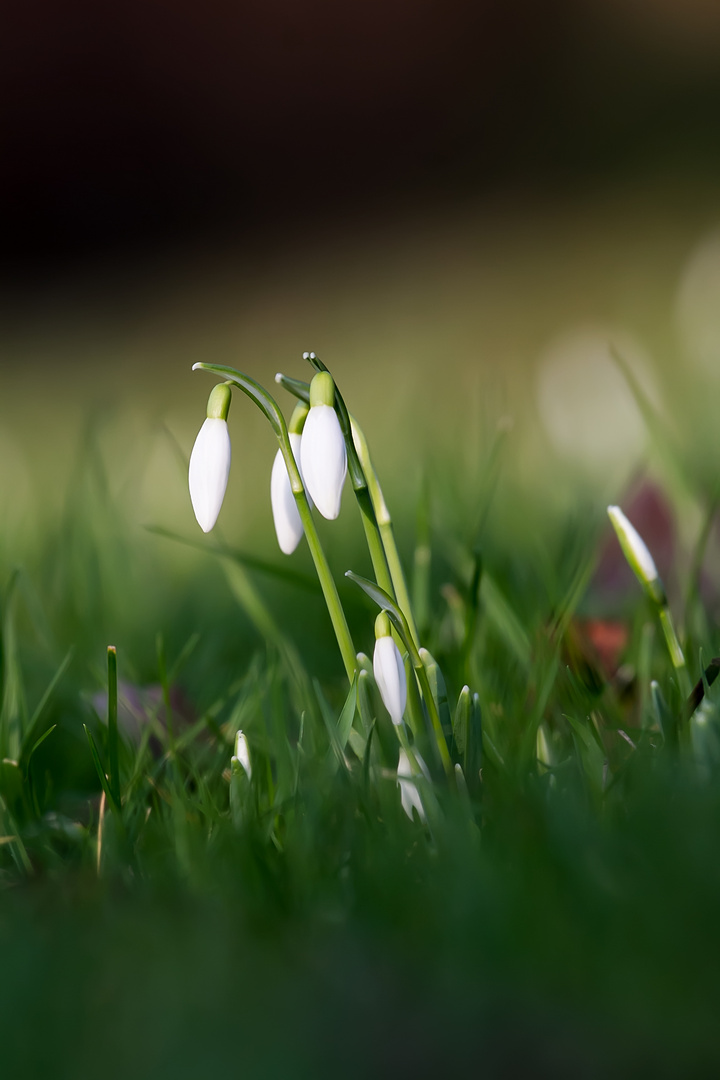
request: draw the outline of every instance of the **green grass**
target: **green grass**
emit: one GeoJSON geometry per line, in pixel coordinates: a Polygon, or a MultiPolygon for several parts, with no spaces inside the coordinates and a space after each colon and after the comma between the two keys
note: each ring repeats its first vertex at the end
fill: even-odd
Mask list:
{"type": "MultiPolygon", "coordinates": [[[[712,687],[691,723],[651,605],[632,580],[618,603],[629,630],[620,675],[605,675],[584,639],[578,616],[608,604],[593,570],[606,537],[602,505],[544,527],[539,510],[534,538],[493,525],[496,451],[490,446],[475,490],[479,502],[458,519],[458,493],[431,475],[421,499],[417,545],[432,550],[430,575],[403,528],[405,567],[419,566],[413,588],[423,639],[446,678],[447,707],[437,701],[454,760],[465,766],[465,784],[445,777],[427,726],[416,739],[432,771],[432,787],[421,787],[428,823],[404,816],[396,781],[398,740],[373,686],[348,689],[318,588],[308,576],[287,577],[291,563],[245,556],[207,537],[208,556],[182,584],[167,536],[129,534],[89,444],[72,483],[65,516],[23,569],[7,575],[3,600],[0,807],[0,1061],[12,1076],[192,1076],[234,1069],[255,1076],[442,1075],[469,1067],[495,1075],[701,1074],[716,1071],[720,900],[720,716],[712,687]],[[230,762],[236,729],[247,732],[253,781],[230,762]],[[464,684],[479,696],[477,709],[454,710],[464,684]]],[[[341,574],[347,567],[371,573],[359,539],[331,555],[356,645],[370,655],[375,606],[341,574]]],[[[691,589],[682,628],[692,680],[717,649],[717,631],[697,589],[691,589]]],[[[688,495],[702,501],[704,482],[684,466],[688,495]]]]}
{"type": "MultiPolygon", "coordinates": [[[[672,353],[672,293],[715,195],[667,224],[662,197],[648,211],[644,191],[631,198],[503,224],[479,217],[392,238],[347,251],[338,272],[325,247],[216,276],[201,297],[187,285],[145,314],[143,289],[86,319],[83,305],[42,312],[22,332],[6,317],[2,343],[18,363],[1,404],[4,522],[0,542],[0,995],[0,1076],[213,1076],[224,1071],[261,1077],[498,1075],[715,1075],[719,1069],[720,685],[713,685],[690,723],[654,608],[630,574],[609,579],[606,558],[622,559],[604,511],[637,468],[662,488],[679,529],[666,583],[693,684],[718,653],[715,388],[672,353]],[[319,330],[351,410],[362,422],[393,516],[421,637],[444,675],[448,707],[437,706],[468,790],[447,779],[422,728],[418,740],[432,773],[425,825],[404,815],[396,782],[398,739],[366,676],[352,698],[308,551],[282,559],[272,539],[267,487],[275,442],[251,404],[236,399],[231,416],[234,464],[220,530],[204,538],[191,519],[184,460],[211,384],[188,372],[195,359],[244,364],[270,388],[276,367],[308,377],[293,357],[319,330]],[[531,361],[558,328],[597,313],[628,327],[654,349],[664,410],[643,405],[649,451],[603,474],[553,453],[538,423],[531,361]],[[587,642],[589,617],[620,621],[628,638],[607,672],[587,642]],[[32,424],[14,405],[23,358],[39,373],[32,424]],[[118,650],[118,739],[107,724],[108,645],[118,650]],[[253,781],[230,765],[236,729],[248,735],[253,781]],[[89,377],[65,387],[68,358],[78,357],[89,377]]],[[[376,607],[344,573],[374,576],[356,506],[347,490],[340,520],[318,525],[356,647],[371,657],[376,607]]],[[[661,530],[645,536],[653,553],[665,540],[661,530]]]]}

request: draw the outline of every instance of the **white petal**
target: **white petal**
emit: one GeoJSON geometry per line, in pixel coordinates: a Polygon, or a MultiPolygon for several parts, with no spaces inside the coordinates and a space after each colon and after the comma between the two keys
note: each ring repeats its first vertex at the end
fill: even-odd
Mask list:
{"type": "Polygon", "coordinates": [[[373,671],[384,704],[394,723],[398,725],[402,722],[407,696],[407,686],[404,665],[398,648],[391,636],[384,636],[376,640],[373,661],[373,671]]]}
{"type": "MultiPolygon", "coordinates": [[[[413,820],[413,808],[416,810],[421,821],[425,821],[426,817],[419,792],[412,776],[412,769],[406,751],[401,747],[397,771],[398,784],[400,788],[402,808],[410,819],[413,820]]],[[[419,758],[422,768],[425,763],[419,758]]],[[[423,772],[427,771],[425,766],[423,772]]]]}
{"type": "Polygon", "coordinates": [[[227,484],[231,459],[231,448],[227,422],[218,418],[206,418],[193,447],[189,465],[189,486],[191,499],[196,519],[205,533],[209,532],[215,524],[221,508],[227,484]]]}
{"type": "Polygon", "coordinates": [[[305,422],[301,444],[301,455],[302,473],[307,490],[321,514],[328,519],[336,519],[339,513],[342,490],[347,470],[347,463],[345,443],[335,410],[327,405],[316,405],[311,408],[305,422]]]}
{"type": "Polygon", "coordinates": [[[247,739],[241,729],[236,733],[235,754],[232,759],[240,764],[244,770],[248,778],[251,779],[252,771],[247,739]]]}
{"type": "MultiPolygon", "coordinates": [[[[271,477],[271,502],[276,533],[279,545],[284,554],[290,554],[296,549],[303,535],[303,528],[296,502],[292,491],[285,461],[281,450],[278,449],[273,465],[271,477]]],[[[301,434],[290,433],[289,437],[293,454],[302,477],[302,471],[300,464],[301,434]]]]}
{"type": "Polygon", "coordinates": [[[637,531],[622,511],[618,506],[608,506],[607,512],[619,536],[624,536],[630,556],[634,559],[636,572],[647,583],[651,583],[657,579],[659,575],[652,556],[645,543],[637,531]]]}

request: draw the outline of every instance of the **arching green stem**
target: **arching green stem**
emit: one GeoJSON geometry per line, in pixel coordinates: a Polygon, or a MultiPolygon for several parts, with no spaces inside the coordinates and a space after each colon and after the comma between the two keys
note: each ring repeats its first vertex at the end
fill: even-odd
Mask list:
{"type": "Polygon", "coordinates": [[[376,584],[348,570],[345,575],[361,587],[366,594],[377,603],[379,607],[385,610],[407,649],[428,710],[440,758],[447,777],[454,776],[452,763],[443,731],[438,709],[430,685],[426,668],[419,651],[414,642],[406,619],[396,602],[376,584]]]}
{"type": "MultiPolygon", "coordinates": [[[[369,493],[376,528],[383,550],[384,560],[376,559],[373,554],[374,534],[371,539],[358,489],[354,488],[360,505],[377,582],[384,590],[395,597],[407,620],[415,644],[419,646],[419,636],[413,613],[408,589],[395,539],[391,516],[384,498],[380,484],[371,459],[366,438],[355,418],[348,414],[352,447],[358,458],[366,488],[369,493]],[[385,563],[389,572],[389,581],[384,572],[385,563]]],[[[303,381],[290,378],[278,372],[276,381],[300,400],[309,402],[309,385],[303,381]]],[[[308,354],[311,363],[320,370],[320,361],[312,354],[308,354]]],[[[341,399],[336,386],[336,394],[341,399]]]]}
{"type": "Polygon", "coordinates": [[[348,680],[352,683],[356,667],[356,652],[334,580],[317,532],[301,478],[292,450],[284,417],[273,398],[252,378],[229,367],[203,363],[196,363],[193,368],[207,371],[220,376],[240,389],[260,408],[272,426],[284,458],[291,486],[340,650],[348,680]]]}

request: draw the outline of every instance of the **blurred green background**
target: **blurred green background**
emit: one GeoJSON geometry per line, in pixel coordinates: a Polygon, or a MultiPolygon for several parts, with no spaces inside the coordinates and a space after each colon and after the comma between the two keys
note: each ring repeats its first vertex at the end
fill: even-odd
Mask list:
{"type": "MultiPolygon", "coordinates": [[[[51,711],[58,728],[38,753],[38,766],[65,778],[62,807],[72,813],[98,789],[82,728],[104,686],[104,649],[116,643],[122,680],[158,692],[158,636],[171,663],[195,632],[200,640],[176,681],[189,717],[201,714],[236,680],[266,663],[266,648],[212,552],[217,541],[280,568],[312,573],[307,551],[285,561],[277,548],[268,501],[274,439],[257,410],[236,394],[230,417],[234,464],[217,534],[204,538],[191,515],[185,466],[213,381],[189,369],[198,360],[238,366],[272,389],[275,371],[309,378],[301,353],[312,348],[329,365],[368,438],[409,566],[424,482],[431,501],[434,630],[441,642],[473,543],[529,630],[540,635],[582,554],[603,549],[606,503],[627,500],[648,480],[663,492],[677,537],[670,558],[681,580],[716,486],[720,342],[720,19],[713,4],[665,0],[532,4],[530,0],[405,4],[207,5],[154,2],[99,12],[88,3],[14,11],[0,45],[0,188],[8,224],[0,264],[0,566],[5,602],[4,665],[21,660],[30,711],[70,646],[76,650],[51,711]],[[609,351],[622,354],[670,436],[675,455],[662,455],[609,351]],[[11,606],[8,583],[21,567],[11,606]]],[[[677,781],[667,802],[662,774],[640,792],[631,820],[602,820],[581,798],[551,806],[540,783],[512,788],[484,839],[484,857],[468,867],[463,842],[431,873],[409,835],[373,854],[351,850],[352,887],[326,870],[308,841],[308,874],[268,861],[266,880],[251,876],[252,850],[196,865],[196,877],[170,872],[151,884],[66,874],[60,858],[29,884],[0,876],[0,1061],[16,1075],[195,1075],[227,1069],[259,1076],[442,1075],[450,1065],[506,1075],[712,1075],[717,1062],[717,796],[677,781]]],[[[318,592],[251,569],[250,579],[333,701],[343,700],[335,645],[318,592]]],[[[348,492],[339,522],[320,526],[334,570],[370,571],[348,492]]],[[[720,538],[711,531],[705,565],[709,643],[716,648],[720,538]]],[[[635,599],[594,585],[580,612],[617,616],[635,599]]],[[[358,647],[372,649],[372,622],[359,595],[342,588],[358,647]]],[[[354,835],[341,804],[322,810],[323,842],[354,835]]],[[[663,523],[645,536],[654,550],[668,539],[663,523]]]]}

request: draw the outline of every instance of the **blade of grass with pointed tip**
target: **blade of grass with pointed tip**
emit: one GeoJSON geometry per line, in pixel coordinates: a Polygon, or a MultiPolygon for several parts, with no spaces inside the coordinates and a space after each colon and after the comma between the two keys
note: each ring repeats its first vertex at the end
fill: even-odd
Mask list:
{"type": "Polygon", "coordinates": [[[102,788],[109,803],[115,812],[119,813],[119,808],[115,802],[108,780],[107,776],[104,771],[97,747],[94,739],[87,725],[83,724],[90,748],[92,759],[102,788]]]}
{"type": "Polygon", "coordinates": [[[335,717],[318,680],[314,677],[313,682],[323,720],[329,737],[330,747],[329,753],[331,760],[334,755],[335,762],[347,770],[347,761],[339,740],[335,717]]]}
{"type": "Polygon", "coordinates": [[[121,806],[119,759],[118,710],[117,655],[115,646],[107,646],[108,693],[108,722],[107,726],[108,736],[109,783],[113,798],[117,806],[121,806]]]}
{"type": "Polygon", "coordinates": [[[354,719],[356,710],[357,698],[358,673],[356,672],[345,702],[337,722],[337,735],[339,744],[343,752],[347,743],[354,719]]]}
{"type": "Polygon", "coordinates": [[[30,757],[45,736],[41,734],[40,728],[43,721],[43,713],[55,690],[68,668],[74,654],[74,645],[69,650],[54,674],[33,713],[22,741],[19,763],[24,775],[26,775],[30,757]]]}

